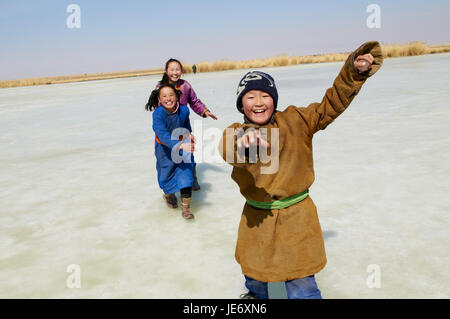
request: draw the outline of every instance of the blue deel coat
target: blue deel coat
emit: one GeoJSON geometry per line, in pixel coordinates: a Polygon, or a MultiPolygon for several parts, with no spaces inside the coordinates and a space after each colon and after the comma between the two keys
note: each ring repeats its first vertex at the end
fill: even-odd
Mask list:
{"type": "Polygon", "coordinates": [[[186,137],[192,132],[189,117],[189,108],[184,105],[180,105],[177,111],[173,114],[168,111],[162,106],[157,107],[153,114],[153,122],[152,126],[155,133],[155,146],[156,166],[158,178],[158,184],[165,194],[171,194],[176,192],[183,188],[192,187],[193,183],[193,171],[194,159],[192,154],[178,149],[181,143],[189,141],[186,137]],[[182,142],[180,136],[185,136],[182,142]]]}

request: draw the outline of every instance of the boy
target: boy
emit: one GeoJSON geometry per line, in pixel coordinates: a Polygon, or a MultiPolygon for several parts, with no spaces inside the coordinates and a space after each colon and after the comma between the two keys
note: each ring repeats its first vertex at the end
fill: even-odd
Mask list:
{"type": "Polygon", "coordinates": [[[249,293],[240,298],[268,298],[267,282],[285,281],[288,298],[322,298],[313,276],[325,266],[326,260],[323,237],[315,206],[308,194],[308,190],[314,180],[312,149],[313,134],[325,128],[346,109],[361,88],[364,82],[380,68],[383,60],[381,48],[378,42],[367,42],[350,54],[331,88],[328,89],[321,103],[313,103],[306,107],[289,106],[283,111],[277,111],[278,94],[273,78],[266,73],[254,71],[246,74],[239,84],[237,94],[237,110],[244,114],[244,124],[234,123],[226,129],[220,142],[220,150],[223,158],[233,166],[232,179],[239,185],[241,193],[247,200],[242,213],[238,234],[235,257],[243,272],[249,293]],[[277,156],[278,165],[275,170],[264,171],[270,164],[260,156],[263,149],[267,155],[270,147],[272,151],[270,157],[277,156]],[[275,145],[275,151],[271,148],[275,145]]]}

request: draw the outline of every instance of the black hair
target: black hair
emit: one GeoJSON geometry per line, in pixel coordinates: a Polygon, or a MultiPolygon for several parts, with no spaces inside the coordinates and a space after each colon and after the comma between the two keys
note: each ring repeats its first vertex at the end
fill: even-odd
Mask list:
{"type": "Polygon", "coordinates": [[[169,78],[167,74],[167,70],[169,65],[171,62],[175,62],[178,63],[182,71],[183,71],[183,67],[180,61],[176,59],[172,58],[171,58],[166,62],[165,67],[165,71],[163,75],[162,80],[161,79],[160,84],[169,84],[170,82],[169,78]]]}
{"type": "Polygon", "coordinates": [[[145,108],[147,111],[151,111],[155,110],[159,103],[159,93],[161,89],[165,87],[169,87],[172,88],[176,95],[177,99],[178,102],[179,100],[181,95],[181,91],[177,89],[174,85],[169,83],[164,83],[166,84],[162,84],[157,88],[151,92],[150,96],[146,105],[145,104],[145,108]]]}

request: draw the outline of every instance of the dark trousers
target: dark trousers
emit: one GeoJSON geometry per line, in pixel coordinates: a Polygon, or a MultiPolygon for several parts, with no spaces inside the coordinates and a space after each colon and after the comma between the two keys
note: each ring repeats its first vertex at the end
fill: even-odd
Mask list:
{"type": "Polygon", "coordinates": [[[187,187],[180,190],[181,199],[182,198],[191,198],[192,194],[192,187],[187,187]]]}
{"type": "MultiPolygon", "coordinates": [[[[322,299],[321,293],[317,286],[314,275],[308,276],[308,277],[286,281],[285,283],[287,294],[287,299],[322,299]]],[[[257,295],[261,299],[269,299],[268,290],[268,286],[267,282],[261,282],[247,276],[245,276],[246,281],[245,284],[248,290],[253,293],[257,295]]]]}

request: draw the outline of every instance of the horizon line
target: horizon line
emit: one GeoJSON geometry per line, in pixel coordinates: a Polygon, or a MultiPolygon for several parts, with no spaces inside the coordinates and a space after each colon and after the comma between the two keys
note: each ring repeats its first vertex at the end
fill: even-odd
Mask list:
{"type": "MultiPolygon", "coordinates": [[[[193,73],[192,66],[196,64],[198,73],[228,71],[226,70],[253,68],[272,67],[276,67],[292,65],[322,63],[344,61],[350,52],[342,53],[329,53],[299,56],[291,56],[284,54],[263,59],[232,61],[222,59],[214,62],[210,62],[204,61],[192,64],[182,63],[183,69],[183,73],[193,73]]],[[[5,88],[66,83],[90,81],[143,76],[155,75],[164,73],[164,68],[156,68],[154,69],[147,69],[119,71],[55,76],[48,76],[29,78],[22,78],[10,80],[0,80],[0,88],[5,88]]],[[[385,58],[414,56],[421,55],[450,52],[450,44],[431,45],[418,41],[414,41],[402,44],[394,44],[390,45],[382,44],[383,54],[385,58]]]]}

